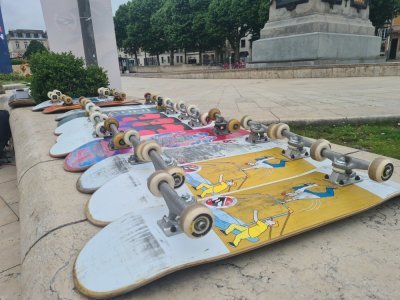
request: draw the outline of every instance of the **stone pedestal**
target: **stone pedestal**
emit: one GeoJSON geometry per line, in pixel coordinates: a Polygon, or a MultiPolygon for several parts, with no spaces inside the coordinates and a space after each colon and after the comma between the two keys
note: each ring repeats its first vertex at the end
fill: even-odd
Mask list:
{"type": "Polygon", "coordinates": [[[261,32],[261,39],[253,43],[253,61],[249,66],[251,67],[299,65],[314,65],[338,63],[367,63],[383,61],[380,55],[381,38],[374,36],[374,28],[369,20],[369,8],[364,0],[283,0],[279,1],[274,0],[270,8],[270,19],[261,32]]]}

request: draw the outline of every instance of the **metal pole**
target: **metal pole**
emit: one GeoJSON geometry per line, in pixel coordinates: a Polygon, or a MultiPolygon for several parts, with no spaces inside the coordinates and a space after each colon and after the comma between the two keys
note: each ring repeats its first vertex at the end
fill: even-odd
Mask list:
{"type": "Polygon", "coordinates": [[[82,36],[83,43],[85,55],[86,65],[98,65],[96,49],[92,19],[91,13],[90,4],[89,0],[77,0],[78,2],[79,15],[80,19],[82,36]]]}

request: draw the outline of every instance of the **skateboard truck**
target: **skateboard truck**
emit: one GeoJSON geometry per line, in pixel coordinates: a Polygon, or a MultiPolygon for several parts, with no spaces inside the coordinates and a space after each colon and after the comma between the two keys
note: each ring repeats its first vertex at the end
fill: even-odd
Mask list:
{"type": "Polygon", "coordinates": [[[336,152],[331,150],[331,146],[329,142],[323,139],[320,139],[311,145],[310,152],[311,156],[314,160],[321,161],[325,159],[328,159],[332,161],[332,171],[331,175],[325,175],[325,179],[326,179],[335,184],[342,186],[348,185],[362,181],[361,177],[353,169],[367,170],[369,178],[374,181],[381,182],[389,180],[393,174],[394,170],[394,166],[390,160],[385,158],[376,158],[371,163],[365,160],[360,159],[336,152]]]}
{"type": "Polygon", "coordinates": [[[174,105],[174,109],[176,113],[179,113],[178,119],[183,120],[189,120],[190,118],[190,117],[187,112],[187,108],[184,102],[182,101],[178,102],[180,103],[175,103],[174,105]]]}
{"type": "Polygon", "coordinates": [[[218,136],[221,135],[226,135],[236,131],[240,129],[240,123],[237,119],[232,119],[228,121],[222,116],[220,111],[218,108],[214,108],[209,111],[208,116],[209,121],[215,121],[215,124],[213,130],[214,134],[218,136]]]}
{"type": "Polygon", "coordinates": [[[157,98],[156,105],[156,109],[159,111],[164,111],[166,110],[165,101],[164,103],[164,98],[162,96],[158,96],[157,98]]]}
{"type": "Polygon", "coordinates": [[[98,97],[102,99],[107,98],[109,97],[111,92],[109,88],[101,87],[97,89],[98,93],[99,96],[98,97]]]}
{"type": "Polygon", "coordinates": [[[174,114],[175,114],[174,105],[174,104],[170,98],[166,98],[165,100],[164,98],[165,114],[169,115],[174,114]]]}
{"type": "Polygon", "coordinates": [[[194,128],[195,127],[206,126],[209,122],[208,113],[205,113],[201,114],[198,108],[194,105],[189,105],[186,110],[187,113],[190,119],[190,120],[188,123],[188,125],[194,128]]]}
{"type": "Polygon", "coordinates": [[[268,137],[266,133],[268,129],[268,127],[260,122],[254,121],[252,120],[250,116],[246,115],[241,120],[241,126],[246,129],[251,131],[248,137],[246,137],[246,141],[253,144],[268,142],[269,141],[268,137]]]}
{"type": "Polygon", "coordinates": [[[198,238],[204,236],[211,230],[213,223],[213,214],[211,210],[202,204],[196,203],[195,199],[188,195],[179,196],[174,189],[174,179],[170,174],[163,170],[160,170],[153,173],[148,179],[147,184],[150,191],[155,197],[163,197],[167,205],[169,211],[168,216],[164,216],[157,223],[166,235],[167,236],[171,236],[179,234],[183,232],[193,238],[198,238]]]}
{"type": "Polygon", "coordinates": [[[97,106],[88,99],[83,97],[82,96],[79,100],[79,101],[81,105],[85,110],[86,114],[89,115],[89,120],[94,124],[94,128],[93,137],[101,137],[110,136],[110,132],[107,131],[104,126],[104,121],[109,117],[106,115],[101,113],[101,108],[97,106]]]}
{"type": "Polygon", "coordinates": [[[152,162],[156,170],[164,170],[173,177],[174,181],[174,188],[179,188],[184,184],[185,180],[185,173],[183,169],[175,165],[175,161],[170,158],[165,159],[165,156],[163,159],[162,153],[161,146],[153,141],[149,141],[141,142],[139,133],[134,130],[129,130],[123,134],[123,140],[124,144],[130,146],[134,147],[134,157],[137,161],[146,162],[152,162]]]}
{"type": "Polygon", "coordinates": [[[313,142],[305,137],[296,134],[290,131],[289,125],[282,123],[272,124],[268,126],[267,135],[272,139],[282,139],[286,137],[288,140],[288,149],[281,152],[286,157],[293,160],[310,157],[310,155],[306,148],[312,146],[313,142]]]}

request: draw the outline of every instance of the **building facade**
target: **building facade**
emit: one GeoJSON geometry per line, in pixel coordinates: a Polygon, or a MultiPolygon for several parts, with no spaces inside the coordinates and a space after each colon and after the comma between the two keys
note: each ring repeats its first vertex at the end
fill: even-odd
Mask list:
{"type": "Polygon", "coordinates": [[[48,38],[46,32],[42,30],[33,30],[19,29],[17,30],[9,30],[7,36],[8,46],[11,58],[21,58],[24,54],[31,41],[34,40],[41,42],[49,50],[48,38]]]}

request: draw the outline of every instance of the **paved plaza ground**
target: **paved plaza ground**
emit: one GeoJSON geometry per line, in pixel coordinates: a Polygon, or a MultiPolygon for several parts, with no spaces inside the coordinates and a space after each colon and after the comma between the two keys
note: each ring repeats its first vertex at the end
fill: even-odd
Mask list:
{"type": "Polygon", "coordinates": [[[400,77],[368,77],[334,78],[282,79],[256,79],[252,80],[242,79],[170,79],[127,77],[122,77],[122,87],[129,95],[142,97],[146,91],[188,103],[198,105],[201,110],[206,111],[213,107],[218,107],[226,116],[239,118],[246,114],[252,115],[255,119],[265,121],[321,120],[365,118],[366,117],[383,117],[400,116],[400,77]]]}
{"type": "MultiPolygon", "coordinates": [[[[359,215],[244,255],[218,262],[186,270],[162,279],[126,297],[149,299],[180,299],[183,295],[195,299],[203,298],[205,294],[216,299],[252,299],[256,298],[307,299],[367,298],[388,299],[399,298],[400,260],[395,254],[400,247],[398,236],[399,203],[398,199],[359,215]]],[[[65,186],[73,187],[79,174],[66,173],[62,168],[62,161],[48,158],[47,152],[55,138],[51,132],[57,124],[50,121],[52,117],[33,114],[27,108],[14,112],[14,122],[19,119],[18,131],[22,134],[40,133],[40,137],[29,150],[29,141],[19,138],[22,169],[18,170],[13,166],[0,166],[0,300],[7,300],[29,295],[33,299],[82,299],[73,288],[71,274],[73,259],[84,244],[98,229],[88,223],[82,216],[82,202],[88,198],[74,189],[67,193],[57,190],[57,184],[48,186],[46,193],[37,188],[44,181],[44,174],[52,174],[47,178],[58,178],[57,182],[65,181],[65,186]],[[19,197],[25,208],[21,210],[21,223],[22,233],[20,242],[19,197]],[[24,116],[33,118],[29,122],[24,116]]],[[[317,79],[237,80],[195,80],[122,77],[123,90],[129,95],[140,97],[147,91],[196,105],[205,112],[212,107],[219,107],[226,116],[239,118],[247,113],[262,121],[331,120],[398,117],[400,122],[400,77],[317,79]]],[[[376,155],[344,147],[335,146],[336,150],[366,159],[373,159],[376,155]]],[[[392,179],[400,183],[400,161],[395,161],[396,173],[392,179]]]]}

